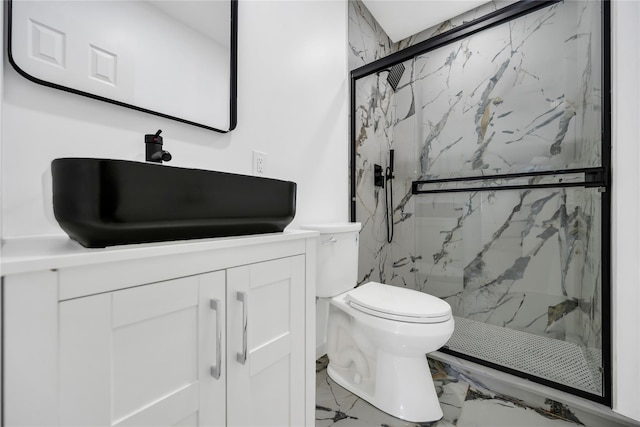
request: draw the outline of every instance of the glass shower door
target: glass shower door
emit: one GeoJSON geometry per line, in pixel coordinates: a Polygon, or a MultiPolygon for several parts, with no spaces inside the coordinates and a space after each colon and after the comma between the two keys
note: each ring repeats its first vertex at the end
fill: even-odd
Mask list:
{"type": "Polygon", "coordinates": [[[455,315],[456,331],[445,348],[455,352],[597,395],[602,395],[602,335],[601,196],[600,187],[563,187],[556,176],[556,183],[550,182],[541,187],[511,189],[508,185],[467,190],[461,185],[440,185],[436,192],[417,194],[415,227],[417,251],[423,256],[415,278],[424,290],[449,302],[455,315]]]}
{"type": "Polygon", "coordinates": [[[457,328],[443,351],[543,383],[606,404],[609,400],[610,357],[609,302],[610,155],[608,117],[605,34],[606,1],[539,2],[540,6],[473,31],[438,41],[414,54],[396,58],[353,79],[353,132],[352,173],[353,219],[362,222],[359,282],[373,280],[426,292],[446,300],[452,306],[457,328]],[[383,165],[389,150],[395,150],[395,179],[386,184],[393,187],[393,220],[396,230],[391,243],[386,241],[384,193],[374,185],[374,164],[383,165]],[[405,71],[396,88],[385,84],[386,69],[401,62],[405,71]]]}
{"type": "Polygon", "coordinates": [[[422,136],[415,149],[419,172],[413,184],[415,249],[420,258],[415,269],[415,282],[420,289],[449,301],[456,319],[456,331],[444,350],[577,391],[588,396],[603,396],[603,283],[608,266],[603,266],[608,223],[602,212],[608,209],[606,153],[602,121],[602,85],[601,4],[597,2],[562,2],[539,10],[413,58],[413,91],[420,107],[416,116],[422,136]]]}

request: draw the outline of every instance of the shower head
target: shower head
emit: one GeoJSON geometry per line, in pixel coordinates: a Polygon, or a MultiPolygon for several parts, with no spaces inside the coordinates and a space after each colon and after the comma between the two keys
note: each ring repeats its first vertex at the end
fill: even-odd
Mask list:
{"type": "Polygon", "coordinates": [[[387,81],[392,88],[394,92],[396,91],[401,78],[405,70],[405,64],[399,63],[388,69],[389,73],[387,76],[387,81]]]}

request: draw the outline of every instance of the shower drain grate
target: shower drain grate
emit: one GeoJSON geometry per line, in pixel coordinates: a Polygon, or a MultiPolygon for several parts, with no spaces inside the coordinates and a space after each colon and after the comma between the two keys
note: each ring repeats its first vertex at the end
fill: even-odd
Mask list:
{"type": "Polygon", "coordinates": [[[447,345],[449,349],[500,365],[602,396],[602,376],[600,368],[602,361],[601,350],[582,347],[576,344],[462,318],[455,317],[455,331],[447,345]]]}

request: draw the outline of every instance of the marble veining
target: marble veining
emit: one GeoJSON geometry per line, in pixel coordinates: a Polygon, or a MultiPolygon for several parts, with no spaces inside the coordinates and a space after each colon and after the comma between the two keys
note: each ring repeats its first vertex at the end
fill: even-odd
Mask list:
{"type": "Polygon", "coordinates": [[[350,69],[354,69],[367,64],[397,51],[397,49],[361,1],[356,0],[348,2],[349,12],[349,61],[350,69]]]}
{"type": "Polygon", "coordinates": [[[528,396],[524,399],[493,390],[491,386],[465,369],[428,357],[428,361],[440,404],[444,414],[443,419],[429,423],[411,423],[393,417],[379,410],[341,387],[329,378],[326,372],[327,356],[317,361],[316,384],[316,427],[333,426],[353,427],[366,426],[397,427],[426,427],[477,426],[484,427],[507,426],[513,427],[554,426],[620,427],[631,424],[588,413],[571,405],[548,397],[528,396]]]}
{"type": "MultiPolygon", "coordinates": [[[[423,179],[481,175],[489,173],[507,173],[594,166],[600,165],[599,141],[600,115],[599,75],[592,69],[600,65],[591,38],[575,37],[576,16],[592,23],[599,13],[579,9],[599,8],[575,2],[568,2],[546,8],[417,57],[409,65],[417,70],[412,83],[416,97],[425,100],[414,120],[426,138],[418,144],[421,150],[419,175],[423,179]],[[585,123],[576,121],[579,112],[585,123]]],[[[597,33],[597,21],[594,30],[583,30],[597,33]]],[[[396,100],[398,104],[410,101],[396,100]]]]}
{"type": "MultiPolygon", "coordinates": [[[[387,84],[385,71],[365,77],[356,82],[356,220],[361,222],[359,283],[373,280],[427,292],[449,301],[455,316],[582,346],[588,358],[602,350],[601,194],[597,188],[565,187],[482,191],[412,195],[411,181],[593,167],[601,166],[601,89],[600,2],[561,2],[406,61],[406,70],[395,91],[387,84]],[[392,220],[396,228],[393,241],[387,244],[385,188],[373,187],[373,164],[387,166],[389,149],[395,150],[395,179],[387,183],[393,193],[392,220]]],[[[354,47],[364,39],[352,40],[352,52],[367,52],[359,56],[361,63],[381,57],[508,4],[494,2],[392,46],[357,1],[350,5],[350,15],[370,36],[366,46],[354,47]],[[376,48],[377,36],[383,41],[376,48]]],[[[591,391],[600,395],[602,384],[596,384],[591,391]]],[[[549,182],[537,177],[529,183],[549,182]]],[[[481,185],[496,186],[500,179],[481,185]]],[[[562,177],[552,177],[558,185],[562,177]]]]}

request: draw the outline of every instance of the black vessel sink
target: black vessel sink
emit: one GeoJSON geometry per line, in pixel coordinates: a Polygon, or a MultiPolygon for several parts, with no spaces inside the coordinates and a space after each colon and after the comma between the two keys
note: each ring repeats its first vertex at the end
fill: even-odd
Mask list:
{"type": "Polygon", "coordinates": [[[286,181],[220,172],[166,166],[132,161],[88,158],[63,158],[52,161],[54,214],[61,227],[70,237],[86,247],[101,247],[123,244],[280,232],[293,220],[295,214],[296,183],[286,181]]]}

